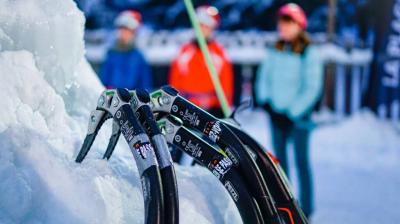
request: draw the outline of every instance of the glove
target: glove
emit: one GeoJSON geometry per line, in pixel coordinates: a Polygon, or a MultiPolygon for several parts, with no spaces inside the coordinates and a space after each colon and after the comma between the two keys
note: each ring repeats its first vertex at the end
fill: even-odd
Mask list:
{"type": "Polygon", "coordinates": [[[287,114],[275,112],[270,105],[270,104],[266,103],[268,104],[263,105],[263,109],[270,115],[271,122],[275,125],[281,127],[289,127],[293,125],[293,121],[286,115],[287,114]]]}

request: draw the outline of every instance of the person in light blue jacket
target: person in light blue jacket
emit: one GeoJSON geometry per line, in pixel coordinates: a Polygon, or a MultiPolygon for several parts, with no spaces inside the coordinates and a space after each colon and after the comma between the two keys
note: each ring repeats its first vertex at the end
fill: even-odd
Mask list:
{"type": "Polygon", "coordinates": [[[258,104],[262,106],[269,113],[271,120],[271,126],[273,145],[276,155],[284,171],[288,174],[287,149],[287,144],[291,139],[294,142],[295,154],[300,184],[300,198],[301,206],[307,218],[313,213],[313,201],[312,178],[309,156],[309,139],[311,123],[310,116],[321,95],[323,84],[323,64],[316,48],[310,45],[310,41],[305,31],[307,21],[303,11],[298,5],[290,3],[281,8],[278,14],[278,30],[280,38],[275,47],[267,51],[267,56],[259,68],[255,84],[255,96],[258,104]]]}

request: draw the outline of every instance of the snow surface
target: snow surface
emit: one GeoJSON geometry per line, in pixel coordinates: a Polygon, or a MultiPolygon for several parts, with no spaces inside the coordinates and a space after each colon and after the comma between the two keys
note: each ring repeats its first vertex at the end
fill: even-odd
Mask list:
{"type": "MultiPolygon", "coordinates": [[[[378,223],[393,224],[400,223],[400,214],[397,210],[400,206],[400,177],[399,173],[400,167],[400,133],[390,121],[379,120],[371,111],[362,111],[357,114],[343,121],[320,126],[313,130],[310,142],[312,169],[314,179],[315,201],[315,213],[312,218],[312,223],[323,224],[346,223],[374,224],[378,223]]],[[[268,149],[272,149],[269,128],[269,118],[260,110],[246,111],[238,116],[239,121],[247,131],[268,149]]],[[[298,188],[294,169],[292,168],[290,175],[296,193],[298,188]]],[[[293,148],[289,145],[290,164],[294,168],[293,148]]]]}

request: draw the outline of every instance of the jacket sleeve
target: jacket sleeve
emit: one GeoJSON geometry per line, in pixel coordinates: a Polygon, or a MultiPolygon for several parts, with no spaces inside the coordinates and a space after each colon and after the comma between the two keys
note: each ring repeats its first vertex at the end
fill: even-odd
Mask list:
{"type": "Polygon", "coordinates": [[[270,78],[271,74],[269,74],[269,69],[271,65],[270,58],[270,53],[268,50],[265,58],[258,69],[257,74],[256,72],[256,77],[254,85],[255,91],[255,96],[257,104],[262,105],[263,105],[269,100],[270,96],[270,89],[271,83],[270,78]]]}
{"type": "Polygon", "coordinates": [[[111,81],[112,73],[111,75],[113,63],[113,57],[111,53],[109,52],[108,52],[104,62],[101,67],[100,74],[100,78],[102,82],[105,87],[111,87],[111,81]]]}
{"type": "Polygon", "coordinates": [[[141,67],[141,71],[140,78],[141,79],[140,86],[142,86],[142,88],[149,90],[147,91],[152,91],[153,85],[153,78],[150,66],[146,60],[143,55],[140,55],[141,63],[140,62],[141,67]]]}
{"type": "Polygon", "coordinates": [[[181,76],[179,69],[178,62],[178,58],[175,58],[172,63],[170,68],[168,80],[168,84],[173,87],[177,89],[177,90],[181,90],[182,89],[181,86],[180,76],[181,76]]]}
{"type": "Polygon", "coordinates": [[[300,118],[311,111],[313,107],[321,95],[323,83],[323,63],[319,56],[315,48],[309,47],[306,53],[303,64],[302,74],[302,83],[301,90],[297,98],[294,102],[289,108],[288,113],[289,117],[295,120],[300,118]]]}

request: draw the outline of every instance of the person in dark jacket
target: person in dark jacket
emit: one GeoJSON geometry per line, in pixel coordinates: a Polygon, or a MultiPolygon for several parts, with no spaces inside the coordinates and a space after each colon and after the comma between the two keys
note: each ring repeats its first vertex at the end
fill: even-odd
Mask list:
{"type": "Polygon", "coordinates": [[[293,139],[298,174],[300,183],[300,200],[302,208],[307,218],[313,213],[313,201],[312,178],[309,157],[309,142],[310,130],[313,125],[310,118],[313,109],[320,97],[322,91],[323,81],[323,64],[316,48],[310,44],[310,40],[304,30],[308,24],[303,10],[297,4],[288,4],[279,9],[278,30],[280,38],[273,49],[268,49],[266,58],[260,67],[255,85],[255,94],[258,104],[263,106],[270,116],[273,145],[276,155],[284,171],[288,174],[287,143],[293,139]]]}
{"type": "Polygon", "coordinates": [[[134,43],[134,38],[137,30],[141,23],[141,15],[135,11],[130,10],[122,12],[116,19],[115,24],[117,31],[117,39],[113,47],[108,51],[106,59],[101,69],[101,75],[100,77],[102,82],[106,88],[129,88],[127,89],[143,88],[151,90],[152,86],[152,76],[150,68],[142,53],[136,47],[134,43]]]}

